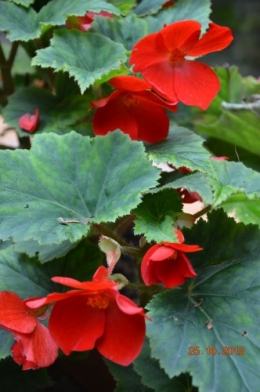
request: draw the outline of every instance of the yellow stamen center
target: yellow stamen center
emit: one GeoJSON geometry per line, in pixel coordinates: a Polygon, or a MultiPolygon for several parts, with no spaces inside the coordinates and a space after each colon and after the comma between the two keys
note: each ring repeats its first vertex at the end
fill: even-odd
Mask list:
{"type": "Polygon", "coordinates": [[[87,302],[87,304],[94,308],[97,307],[101,309],[105,309],[108,307],[109,303],[109,299],[106,295],[99,293],[98,294],[88,297],[87,302]]]}

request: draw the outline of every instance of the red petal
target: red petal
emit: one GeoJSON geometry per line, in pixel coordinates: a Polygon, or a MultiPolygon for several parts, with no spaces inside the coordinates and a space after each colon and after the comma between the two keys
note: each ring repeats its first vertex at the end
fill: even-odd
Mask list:
{"type": "Polygon", "coordinates": [[[144,311],[143,308],[139,307],[132,301],[129,298],[122,295],[117,291],[114,290],[113,293],[110,289],[109,292],[111,295],[115,300],[117,304],[117,305],[122,312],[129,315],[140,314],[144,315],[144,311]]]}
{"type": "MultiPolygon", "coordinates": [[[[174,89],[176,94],[179,101],[187,105],[193,105],[205,110],[208,107],[219,91],[220,85],[218,78],[208,65],[193,61],[184,61],[181,66],[175,67],[174,89]]],[[[164,93],[167,94],[167,91],[164,93]]]]}
{"type": "Polygon", "coordinates": [[[160,31],[163,37],[166,46],[169,52],[175,49],[180,49],[185,53],[188,48],[193,46],[198,40],[200,34],[201,26],[199,22],[192,20],[182,20],[184,21],[179,21],[172,24],[166,27],[160,31]]]}
{"type": "Polygon", "coordinates": [[[151,86],[145,81],[141,79],[134,76],[118,76],[109,80],[110,84],[117,89],[125,91],[134,92],[143,91],[151,89],[151,86]]]}
{"type": "Polygon", "coordinates": [[[197,275],[192,266],[190,261],[184,253],[180,252],[179,251],[178,256],[176,261],[176,265],[178,269],[183,277],[189,277],[193,278],[197,276],[197,275]]]}
{"type": "Polygon", "coordinates": [[[132,114],[128,107],[124,104],[123,97],[125,94],[121,95],[112,100],[109,101],[106,106],[97,109],[94,115],[93,122],[93,127],[95,135],[105,135],[109,132],[117,129],[121,129],[122,131],[130,136],[132,140],[138,140],[138,126],[135,119],[132,114]]]}
{"type": "Polygon", "coordinates": [[[231,30],[227,27],[223,27],[213,23],[209,23],[209,29],[204,35],[192,48],[188,50],[187,55],[190,56],[202,56],[209,53],[222,50],[228,46],[232,42],[233,38],[231,30]]]}
{"type": "Polygon", "coordinates": [[[132,53],[129,61],[130,65],[134,65],[132,69],[136,72],[141,72],[143,71],[152,65],[163,62],[168,62],[169,52],[167,48],[164,43],[163,36],[159,33],[153,33],[143,38],[134,45],[132,53]]]}
{"type": "Polygon", "coordinates": [[[174,247],[169,247],[161,245],[160,245],[157,250],[156,249],[150,257],[150,260],[155,261],[162,261],[169,258],[170,257],[175,253],[175,251],[174,247]]]}
{"type": "Polygon", "coordinates": [[[105,314],[103,309],[95,308],[87,304],[88,295],[82,295],[80,296],[72,297],[56,303],[53,308],[49,322],[49,328],[52,336],[64,353],[68,355],[73,351],[83,351],[92,349],[95,345],[96,340],[103,334],[105,323],[105,314]]]}
{"type": "Polygon", "coordinates": [[[183,234],[180,230],[176,229],[174,230],[176,237],[177,235],[178,243],[182,244],[183,243],[185,239],[183,234]]]}
{"type": "Polygon", "coordinates": [[[47,367],[51,365],[56,359],[58,354],[58,347],[50,335],[49,330],[45,326],[38,322],[37,321],[37,326],[31,334],[27,334],[15,333],[15,340],[18,342],[14,344],[12,350],[13,356],[15,361],[19,364],[23,364],[23,370],[34,369],[40,367],[47,367]]]}
{"type": "Polygon", "coordinates": [[[102,336],[97,342],[96,347],[101,355],[114,362],[123,366],[127,366],[136,359],[136,357],[140,354],[145,338],[145,321],[143,315],[139,314],[130,315],[124,313],[120,310],[115,302],[112,302],[106,310],[106,321],[104,334],[102,336]]]}
{"type": "Polygon", "coordinates": [[[191,245],[175,243],[163,242],[161,243],[176,250],[184,252],[196,252],[202,250],[204,249],[202,248],[197,245],[191,245]]]}
{"type": "Polygon", "coordinates": [[[156,244],[149,249],[144,256],[144,257],[141,264],[141,275],[143,280],[146,285],[154,284],[158,283],[158,281],[156,277],[153,273],[153,263],[150,262],[150,258],[151,256],[155,251],[155,250],[159,248],[161,246],[158,244],[156,244]]]}
{"type": "Polygon", "coordinates": [[[31,133],[33,133],[36,129],[39,123],[39,110],[37,109],[35,109],[34,113],[35,113],[34,115],[27,113],[21,116],[18,121],[19,126],[22,130],[27,131],[31,133]]]}
{"type": "Polygon", "coordinates": [[[30,308],[34,309],[58,301],[65,299],[66,299],[72,296],[85,295],[85,292],[83,291],[76,290],[72,290],[65,293],[53,293],[49,294],[45,297],[39,299],[33,300],[28,300],[26,301],[26,305],[30,308]]]}
{"type": "Polygon", "coordinates": [[[104,289],[112,287],[116,285],[116,283],[110,280],[111,281],[95,282],[91,281],[81,282],[71,278],[63,277],[53,277],[52,280],[53,281],[60,284],[78,289],[91,290],[89,291],[98,290],[104,290],[104,289]]]}
{"type": "Polygon", "coordinates": [[[163,283],[166,288],[169,288],[178,286],[184,283],[185,279],[180,272],[176,260],[170,259],[168,259],[160,263],[154,263],[154,273],[156,274],[158,281],[163,283]]]}
{"type": "Polygon", "coordinates": [[[0,326],[9,330],[16,332],[29,333],[33,331],[36,325],[36,319],[34,315],[30,314],[29,310],[26,306],[24,302],[19,296],[12,292],[4,291],[0,293],[0,326]]]}

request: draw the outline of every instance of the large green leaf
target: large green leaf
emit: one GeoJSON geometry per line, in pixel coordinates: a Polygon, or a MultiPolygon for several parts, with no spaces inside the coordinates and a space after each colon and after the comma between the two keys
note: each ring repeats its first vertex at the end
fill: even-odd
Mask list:
{"type": "Polygon", "coordinates": [[[14,3],[19,4],[17,5],[21,5],[25,7],[29,7],[32,3],[33,4],[35,0],[9,0],[12,1],[14,3]]]}
{"type": "Polygon", "coordinates": [[[215,176],[214,169],[212,165],[212,160],[210,159],[210,154],[203,146],[204,139],[187,129],[176,125],[171,125],[170,132],[166,140],[162,142],[147,146],[147,151],[151,159],[158,163],[166,162],[177,168],[184,166],[192,170],[198,170],[206,173],[215,176]]]}
{"type": "Polygon", "coordinates": [[[61,70],[66,71],[76,80],[82,93],[91,85],[107,74],[109,79],[109,73],[114,70],[119,69],[126,60],[125,48],[122,44],[113,42],[110,39],[95,33],[86,33],[76,30],[60,30],[54,32],[54,36],[51,41],[51,46],[45,49],[38,50],[36,57],[33,58],[32,65],[38,65],[44,68],[52,67],[57,71],[61,70]]]}
{"type": "Polygon", "coordinates": [[[174,233],[173,228],[174,219],[176,215],[176,213],[182,211],[182,204],[177,193],[172,190],[167,189],[155,194],[149,194],[145,195],[142,202],[134,211],[138,219],[135,222],[135,226],[134,230],[136,234],[144,234],[148,242],[154,241],[159,242],[163,241],[176,242],[177,239],[174,233]]]}
{"type": "MultiPolygon", "coordinates": [[[[6,357],[10,356],[11,353],[10,349],[13,343],[13,339],[12,335],[8,332],[0,328],[0,359],[6,358],[6,357]]],[[[0,369],[1,367],[1,360],[0,362],[0,369]]],[[[0,380],[0,384],[1,386],[1,382],[0,380]]]]}
{"type": "MultiPolygon", "coordinates": [[[[188,370],[193,378],[193,384],[199,387],[199,392],[221,392],[227,389],[224,380],[228,380],[231,389],[243,392],[254,392],[258,387],[260,381],[259,368],[260,327],[258,322],[260,314],[260,230],[253,226],[245,226],[241,224],[236,224],[233,219],[226,217],[221,210],[209,215],[209,222],[200,221],[193,229],[190,236],[184,233],[189,242],[198,243],[205,249],[196,257],[195,269],[198,274],[198,278],[187,282],[177,290],[168,290],[156,296],[148,306],[153,322],[147,322],[147,331],[151,346],[152,356],[160,361],[161,366],[170,378],[188,370]]],[[[192,260],[194,255],[188,255],[192,260]]]]}
{"type": "Polygon", "coordinates": [[[119,42],[123,44],[127,50],[131,51],[135,43],[142,38],[150,33],[150,30],[147,22],[144,18],[140,18],[133,14],[131,14],[123,18],[115,19],[96,17],[92,25],[92,31],[102,34],[107,37],[108,37],[114,41],[119,42]]]}
{"type": "Polygon", "coordinates": [[[119,9],[124,15],[128,13],[136,4],[136,0],[110,0],[110,4],[111,3],[119,9]]]}
{"type": "Polygon", "coordinates": [[[207,111],[203,112],[198,109],[194,109],[196,120],[196,130],[201,133],[229,143],[235,146],[239,146],[252,153],[259,155],[260,147],[259,131],[260,121],[260,102],[251,102],[255,98],[254,94],[260,94],[260,86],[259,82],[256,78],[250,77],[243,78],[239,73],[237,67],[232,66],[227,68],[216,68],[215,70],[221,82],[221,88],[217,96],[213,101],[207,111]]]}
{"type": "MultiPolygon", "coordinates": [[[[150,32],[154,31],[158,31],[159,29],[163,28],[164,24],[170,24],[176,21],[183,20],[195,20],[201,23],[203,31],[205,31],[209,23],[209,16],[211,12],[211,4],[210,0],[203,0],[199,2],[194,2],[187,0],[179,0],[175,2],[174,6],[161,11],[156,17],[148,17],[149,23],[151,30],[150,32]]],[[[152,14],[158,12],[166,1],[164,0],[142,0],[138,6],[132,11],[138,15],[152,14]]]]}
{"type": "Polygon", "coordinates": [[[210,182],[214,188],[215,195],[214,196],[214,207],[221,205],[222,202],[227,200],[231,196],[237,193],[244,193],[248,199],[252,199],[257,198],[259,201],[260,193],[260,173],[248,168],[240,162],[231,162],[225,161],[219,162],[212,159],[212,164],[213,164],[218,177],[218,179],[216,182],[214,178],[210,178],[210,182]]]}
{"type": "Polygon", "coordinates": [[[60,96],[54,95],[48,91],[40,88],[29,87],[16,90],[10,97],[7,105],[2,112],[6,123],[11,127],[16,130],[20,136],[28,136],[28,132],[21,130],[18,124],[18,121],[21,116],[26,113],[33,113],[36,108],[39,110],[40,116],[39,126],[37,128],[37,134],[39,133],[54,132],[58,134],[63,134],[72,130],[78,120],[83,119],[86,115],[89,104],[89,101],[86,97],[79,94],[75,94],[64,98],[60,96]]]}
{"type": "Polygon", "coordinates": [[[105,1],[99,0],[52,0],[41,9],[38,17],[39,21],[47,25],[64,25],[67,17],[73,15],[78,16],[82,16],[88,11],[95,12],[106,11],[120,16],[120,11],[114,6],[105,1]]]}
{"type": "Polygon", "coordinates": [[[251,223],[256,224],[260,227],[260,199],[249,200],[244,194],[237,194],[230,197],[220,205],[226,212],[231,213],[241,222],[247,224],[251,223]]]}
{"type": "Polygon", "coordinates": [[[120,131],[116,131],[104,136],[92,138],[82,136],[73,132],[62,136],[51,134],[35,136],[31,150],[0,151],[1,166],[0,221],[0,235],[2,239],[7,239],[11,236],[15,242],[35,240],[41,245],[59,243],[67,240],[75,242],[88,233],[90,225],[87,220],[98,222],[105,221],[114,221],[119,217],[128,213],[141,202],[141,193],[156,185],[160,172],[147,160],[142,143],[132,141],[120,131]]]}
{"type": "Polygon", "coordinates": [[[19,41],[17,40],[27,41],[36,38],[40,35],[41,28],[38,22],[37,13],[31,8],[26,9],[15,4],[10,2],[4,1],[0,1],[0,31],[6,31],[8,38],[12,41],[19,41]]]}
{"type": "Polygon", "coordinates": [[[187,374],[181,374],[180,376],[170,379],[164,371],[159,365],[159,361],[151,357],[150,349],[149,345],[148,340],[146,340],[141,353],[138,357],[133,363],[134,369],[141,377],[141,380],[144,385],[151,388],[157,392],[193,392],[198,391],[197,388],[192,386],[191,377],[187,374]]]}

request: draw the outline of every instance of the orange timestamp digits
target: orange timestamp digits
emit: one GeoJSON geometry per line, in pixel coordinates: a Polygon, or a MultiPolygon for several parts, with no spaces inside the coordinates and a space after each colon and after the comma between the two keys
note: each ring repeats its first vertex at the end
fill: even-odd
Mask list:
{"type": "Polygon", "coordinates": [[[240,356],[245,355],[245,347],[243,346],[224,346],[222,347],[222,351],[218,351],[217,347],[215,346],[209,346],[205,348],[205,352],[202,351],[199,346],[189,346],[188,351],[188,355],[194,356],[203,355],[204,353],[211,356],[220,355],[225,356],[238,355],[240,356]]]}

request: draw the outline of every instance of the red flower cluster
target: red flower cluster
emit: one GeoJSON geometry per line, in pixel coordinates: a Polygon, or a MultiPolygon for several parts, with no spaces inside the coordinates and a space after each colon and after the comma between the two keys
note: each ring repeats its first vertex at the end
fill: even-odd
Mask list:
{"type": "Polygon", "coordinates": [[[44,318],[46,311],[46,307],[39,307],[36,309],[32,309],[27,306],[27,301],[20,298],[14,293],[4,291],[0,293],[0,327],[12,333],[15,341],[11,349],[15,362],[23,366],[23,370],[34,369],[41,367],[46,367],[52,364],[58,356],[58,347],[45,326],[38,321],[38,318],[44,318]]]}
{"type": "Polygon", "coordinates": [[[183,244],[184,240],[184,236],[179,230],[175,230],[179,241],[178,243],[163,242],[155,245],[150,248],[145,255],[142,261],[141,268],[141,273],[143,280],[146,285],[161,283],[167,288],[171,288],[183,284],[187,278],[193,278],[197,276],[189,260],[185,254],[185,252],[196,252],[202,250],[198,245],[187,245],[183,244]]]}
{"type": "Polygon", "coordinates": [[[53,281],[73,288],[73,290],[63,293],[55,293],[49,294],[45,298],[22,300],[15,294],[11,292],[0,292],[0,326],[13,334],[16,342],[12,349],[14,359],[17,363],[22,364],[24,370],[48,366],[53,363],[57,356],[58,346],[67,356],[73,351],[82,351],[89,350],[95,347],[104,356],[114,362],[124,366],[128,365],[140,354],[145,336],[145,316],[143,308],[139,307],[129,299],[119,293],[116,283],[108,276],[108,272],[105,267],[99,267],[91,282],[81,282],[67,277],[53,277],[53,281]],[[49,321],[48,329],[39,322],[37,318],[43,317],[49,304],[53,305],[49,321]]]}
{"type": "Polygon", "coordinates": [[[218,78],[210,67],[199,62],[192,61],[185,57],[193,57],[202,56],[206,54],[224,49],[230,44],[233,39],[232,34],[229,28],[219,26],[213,23],[209,23],[209,29],[201,38],[201,26],[199,22],[191,20],[185,20],[176,22],[164,28],[158,32],[148,35],[136,43],[131,54],[130,61],[135,72],[141,72],[146,81],[150,83],[155,91],[167,100],[174,102],[178,101],[188,105],[192,105],[197,106],[202,109],[206,109],[219,91],[220,85],[218,78]]]}
{"type": "Polygon", "coordinates": [[[37,109],[35,109],[34,114],[26,113],[20,117],[18,122],[19,126],[21,129],[30,133],[34,133],[38,126],[39,122],[39,110],[37,109]]]}
{"type": "Polygon", "coordinates": [[[167,137],[169,129],[169,119],[164,109],[176,111],[176,102],[167,102],[151,91],[151,85],[145,81],[133,76],[119,76],[111,79],[109,83],[117,89],[108,97],[92,102],[92,106],[97,107],[93,121],[93,127],[95,135],[104,135],[118,128],[130,136],[133,141],[139,139],[149,143],[155,143],[163,140],[167,137]]]}

